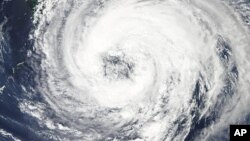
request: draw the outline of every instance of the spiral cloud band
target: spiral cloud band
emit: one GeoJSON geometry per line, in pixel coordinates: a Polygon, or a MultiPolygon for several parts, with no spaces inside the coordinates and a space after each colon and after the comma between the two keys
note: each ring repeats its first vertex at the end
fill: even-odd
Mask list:
{"type": "MultiPolygon", "coordinates": [[[[90,141],[96,140],[133,141],[197,140],[204,139],[210,139],[231,124],[245,116],[248,110],[245,104],[250,102],[249,96],[250,88],[250,81],[249,47],[250,43],[249,32],[246,25],[242,22],[239,15],[225,2],[217,0],[123,0],[98,0],[94,1],[88,0],[47,0],[40,3],[34,17],[36,28],[31,36],[35,41],[35,53],[41,55],[41,69],[37,70],[39,83],[37,89],[42,95],[48,104],[50,109],[55,112],[59,119],[46,116],[44,104],[37,108],[39,112],[32,114],[42,121],[49,129],[59,132],[54,138],[61,140],[68,139],[90,141]],[[64,122],[60,125],[59,120],[64,122]]],[[[20,106],[27,111],[29,106],[24,102],[20,106]]]]}

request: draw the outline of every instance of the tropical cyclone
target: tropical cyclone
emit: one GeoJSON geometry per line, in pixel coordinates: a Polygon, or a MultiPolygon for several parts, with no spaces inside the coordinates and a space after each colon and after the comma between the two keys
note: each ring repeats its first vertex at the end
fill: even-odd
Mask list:
{"type": "MultiPolygon", "coordinates": [[[[35,49],[37,54],[41,54],[42,69],[37,71],[39,75],[37,90],[41,93],[48,103],[50,108],[54,110],[59,117],[67,123],[67,131],[73,133],[64,138],[87,140],[134,140],[138,141],[191,140],[209,139],[217,135],[217,131],[224,129],[230,124],[240,119],[247,110],[243,103],[250,103],[249,94],[250,89],[249,76],[249,37],[247,29],[233,9],[224,2],[217,0],[204,1],[196,0],[147,0],[143,1],[131,0],[108,1],[62,0],[47,0],[38,4],[38,9],[35,14],[34,21],[36,28],[31,36],[35,41],[35,49]]],[[[50,119],[53,125],[58,122],[54,119],[50,119]]]]}

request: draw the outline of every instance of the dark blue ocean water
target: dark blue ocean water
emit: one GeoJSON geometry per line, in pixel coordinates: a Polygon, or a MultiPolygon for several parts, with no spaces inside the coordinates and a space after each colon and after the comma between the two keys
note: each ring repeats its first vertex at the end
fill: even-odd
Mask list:
{"type": "MultiPolygon", "coordinates": [[[[0,128],[10,133],[14,136],[20,139],[25,141],[29,141],[33,140],[36,141],[40,140],[44,140],[42,137],[38,136],[36,132],[43,130],[34,119],[25,114],[21,112],[18,106],[18,102],[22,101],[25,97],[30,99],[30,97],[26,97],[21,86],[23,86],[29,89],[35,85],[34,80],[34,75],[35,73],[27,63],[29,59],[27,56],[28,50],[32,50],[32,40],[29,40],[29,34],[32,29],[32,9],[31,5],[24,0],[18,0],[6,1],[0,0],[0,22],[3,26],[2,27],[2,39],[0,39],[0,87],[5,87],[0,95],[0,128]]],[[[7,136],[0,136],[0,141],[9,141],[13,139],[7,136]]],[[[34,100],[40,100],[38,93],[37,96],[31,98],[34,100]]]]}

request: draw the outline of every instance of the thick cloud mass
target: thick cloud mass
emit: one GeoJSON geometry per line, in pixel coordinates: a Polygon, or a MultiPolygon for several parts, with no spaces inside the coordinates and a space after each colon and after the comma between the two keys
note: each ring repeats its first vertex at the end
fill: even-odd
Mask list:
{"type": "Polygon", "coordinates": [[[219,134],[228,129],[229,124],[240,122],[249,112],[247,108],[249,108],[250,76],[249,52],[250,39],[247,27],[233,8],[226,3],[218,0],[110,0],[106,1],[102,0],[97,1],[87,0],[45,0],[39,4],[33,20],[36,27],[30,38],[35,41],[34,49],[41,59],[41,67],[33,66],[37,73],[37,80],[38,84],[34,90],[41,93],[47,104],[39,104],[34,113],[27,100],[20,104],[21,109],[35,117],[51,131],[54,140],[77,140],[92,141],[96,140],[133,141],[202,140],[217,139],[228,133],[219,134]],[[47,114],[48,109],[55,112],[55,117],[47,114]]]}

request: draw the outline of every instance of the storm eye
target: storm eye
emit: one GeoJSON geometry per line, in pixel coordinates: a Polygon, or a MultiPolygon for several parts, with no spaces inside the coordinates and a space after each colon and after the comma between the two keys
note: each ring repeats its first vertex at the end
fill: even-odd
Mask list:
{"type": "Polygon", "coordinates": [[[132,76],[134,71],[134,67],[135,67],[134,63],[125,58],[123,53],[123,55],[107,55],[104,57],[103,58],[103,73],[105,77],[111,80],[118,80],[131,79],[132,76]]]}

